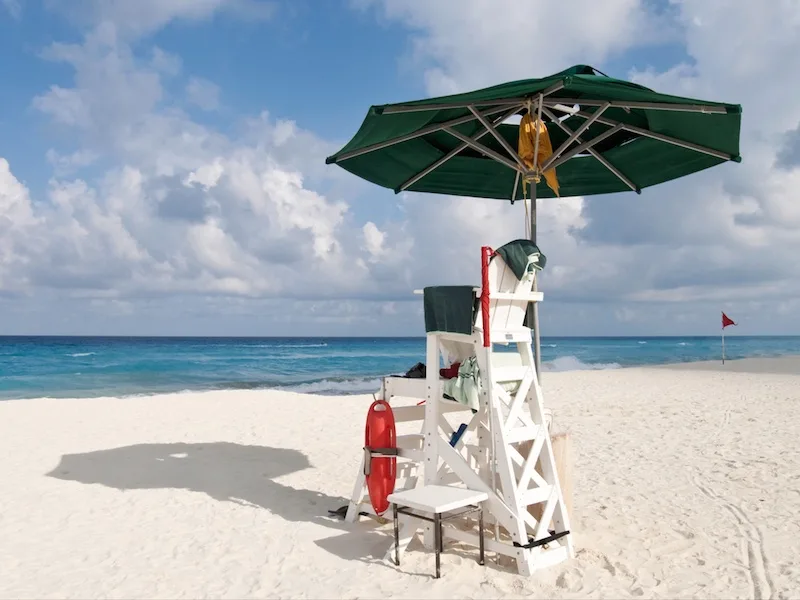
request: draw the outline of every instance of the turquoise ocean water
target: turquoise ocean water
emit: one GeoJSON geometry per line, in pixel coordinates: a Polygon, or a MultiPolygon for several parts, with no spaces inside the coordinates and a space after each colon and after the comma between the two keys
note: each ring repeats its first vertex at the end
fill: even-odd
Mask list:
{"type": "MultiPolygon", "coordinates": [[[[274,388],[321,394],[369,393],[377,390],[379,376],[403,373],[417,362],[425,361],[425,340],[421,338],[143,338],[118,337],[0,337],[0,400],[40,397],[74,397],[113,396],[220,389],[249,389],[274,388]]],[[[543,370],[556,371],[611,368],[705,360],[718,360],[720,356],[720,337],[560,338],[542,339],[543,370]]],[[[726,338],[727,358],[800,354],[800,337],[758,337],[730,336],[726,338]]]]}

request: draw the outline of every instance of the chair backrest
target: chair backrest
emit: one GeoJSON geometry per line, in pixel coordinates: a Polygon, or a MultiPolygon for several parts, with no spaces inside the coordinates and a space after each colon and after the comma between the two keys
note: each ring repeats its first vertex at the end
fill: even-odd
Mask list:
{"type": "MultiPolygon", "coordinates": [[[[516,246],[512,260],[518,261],[514,269],[507,263],[502,254],[498,253],[493,256],[489,264],[490,312],[490,327],[501,329],[518,329],[523,326],[529,301],[529,295],[532,290],[537,271],[541,269],[540,263],[544,258],[533,245],[516,246]],[[522,259],[528,263],[521,263],[522,259]],[[518,277],[518,272],[522,277],[518,277]]],[[[474,326],[482,328],[482,313],[479,305],[474,326]]],[[[510,242],[506,247],[517,242],[510,242]]],[[[505,256],[512,256],[506,252],[505,256]]]]}

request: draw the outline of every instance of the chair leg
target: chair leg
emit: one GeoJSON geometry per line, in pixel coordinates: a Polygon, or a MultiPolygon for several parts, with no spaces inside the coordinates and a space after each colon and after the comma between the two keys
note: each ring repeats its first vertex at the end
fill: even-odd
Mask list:
{"type": "Polygon", "coordinates": [[[479,512],[479,564],[483,566],[485,563],[485,553],[484,530],[484,511],[482,506],[479,512]]]}
{"type": "Polygon", "coordinates": [[[436,577],[438,580],[440,577],[440,556],[442,539],[441,541],[441,523],[440,514],[436,513],[434,515],[434,532],[435,538],[434,542],[435,548],[436,577]]]}
{"type": "Polygon", "coordinates": [[[398,567],[400,563],[399,558],[399,528],[398,509],[396,504],[393,504],[393,520],[395,540],[395,561],[398,567]]]}

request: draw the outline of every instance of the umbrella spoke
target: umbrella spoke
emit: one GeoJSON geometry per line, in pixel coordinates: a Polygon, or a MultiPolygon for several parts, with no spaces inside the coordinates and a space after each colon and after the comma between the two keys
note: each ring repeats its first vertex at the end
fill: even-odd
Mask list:
{"type": "MultiPolygon", "coordinates": [[[[393,114],[426,111],[435,111],[447,109],[467,109],[471,106],[508,106],[516,104],[525,104],[531,99],[527,97],[520,97],[518,98],[509,98],[481,101],[442,103],[433,104],[393,105],[383,107],[379,109],[380,114],[393,114]]],[[[541,96],[547,96],[560,90],[564,87],[564,83],[560,81],[541,92],[541,96]]]]}
{"type": "MultiPolygon", "coordinates": [[[[440,123],[434,124],[404,135],[348,152],[342,154],[328,159],[330,161],[336,163],[377,150],[401,143],[458,125],[473,121],[477,118],[471,114],[466,116],[440,123]]],[[[496,107],[482,113],[485,116],[492,116],[502,111],[506,110],[506,105],[498,108],[496,107]]]]}
{"type": "Polygon", "coordinates": [[[513,203],[516,199],[518,187],[520,179],[520,172],[517,172],[515,178],[514,185],[511,197],[511,201],[513,203]]]}
{"type": "Polygon", "coordinates": [[[549,158],[542,166],[542,171],[546,171],[567,149],[591,124],[595,122],[610,105],[611,104],[607,102],[593,113],[592,117],[585,120],[549,158]]]}
{"type": "MultiPolygon", "coordinates": [[[[698,112],[708,114],[727,114],[728,110],[723,106],[718,106],[698,104],[661,103],[651,102],[616,101],[608,101],[611,108],[655,110],[660,110],[680,112],[698,112]]],[[[607,101],[567,98],[558,98],[557,102],[566,105],[576,104],[586,106],[603,106],[607,101]]],[[[546,103],[551,108],[555,108],[556,101],[546,103]]]]}
{"type": "MultiPolygon", "coordinates": [[[[461,145],[452,150],[447,154],[430,165],[406,181],[395,189],[395,194],[404,191],[445,163],[462,151],[470,146],[466,143],[462,143],[461,145]]],[[[514,106],[511,110],[494,119],[492,123],[494,125],[501,123],[519,110],[520,106],[514,106]]],[[[489,133],[489,129],[480,132],[471,138],[475,142],[489,133]]]]}
{"type": "Polygon", "coordinates": [[[518,154],[503,136],[498,133],[493,125],[486,120],[477,110],[474,106],[470,106],[469,109],[476,117],[486,129],[501,145],[517,163],[522,169],[528,169],[518,154]]]}
{"type": "Polygon", "coordinates": [[[477,151],[482,153],[491,158],[503,164],[516,171],[521,171],[520,167],[509,159],[494,151],[480,143],[474,141],[469,137],[449,127],[448,127],[443,130],[457,138],[477,151]]]}
{"type": "MultiPolygon", "coordinates": [[[[587,148],[587,151],[596,159],[634,191],[640,194],[641,190],[634,182],[627,177],[607,159],[594,148],[587,148]]],[[[571,136],[574,132],[566,125],[553,113],[548,109],[544,107],[543,111],[555,124],[571,136]]],[[[585,143],[579,136],[574,139],[581,143],[585,143]]]]}
{"type": "MultiPolygon", "coordinates": [[[[593,148],[588,148],[585,150],[596,159],[607,169],[616,175],[626,185],[638,194],[642,193],[642,189],[629,179],[603,155],[593,148]]],[[[548,117],[566,133],[572,135],[573,131],[558,119],[550,109],[544,108],[543,111],[548,117]]],[[[579,137],[574,138],[583,145],[583,140],[579,137]]]]}
{"type": "Polygon", "coordinates": [[[553,162],[550,168],[556,168],[577,154],[592,147],[600,142],[623,129],[624,125],[625,124],[619,123],[617,125],[588,141],[572,149],[565,153],[557,160],[553,162]]]}
{"type": "MultiPolygon", "coordinates": [[[[648,137],[660,141],[710,155],[725,160],[734,160],[735,157],[729,154],[697,144],[655,132],[632,125],[603,117],[599,117],[596,122],[614,127],[619,126],[624,130],[644,137],[648,137]]],[[[585,111],[578,111],[573,114],[585,118],[590,118],[592,114],[585,111]]]]}

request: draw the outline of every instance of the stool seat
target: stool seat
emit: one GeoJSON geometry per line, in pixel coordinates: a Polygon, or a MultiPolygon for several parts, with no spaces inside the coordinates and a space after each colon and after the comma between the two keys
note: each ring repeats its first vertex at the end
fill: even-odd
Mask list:
{"type": "MultiPolygon", "coordinates": [[[[390,494],[387,499],[393,508],[393,513],[395,545],[395,561],[399,566],[399,532],[398,515],[403,514],[434,523],[436,570],[436,578],[440,578],[440,554],[443,550],[442,514],[447,512],[474,507],[466,513],[477,510],[479,514],[478,526],[479,544],[479,564],[484,565],[484,541],[483,508],[482,503],[488,500],[488,493],[453,486],[433,485],[427,485],[390,494]],[[406,511],[403,507],[419,511],[423,513],[433,513],[432,519],[420,514],[416,514],[406,511]]],[[[456,518],[460,514],[456,514],[444,518],[456,518]]]]}
{"type": "Polygon", "coordinates": [[[388,496],[388,501],[393,504],[405,506],[429,513],[439,514],[481,503],[489,499],[487,493],[452,486],[436,485],[427,485],[415,488],[393,493],[388,496]]]}

